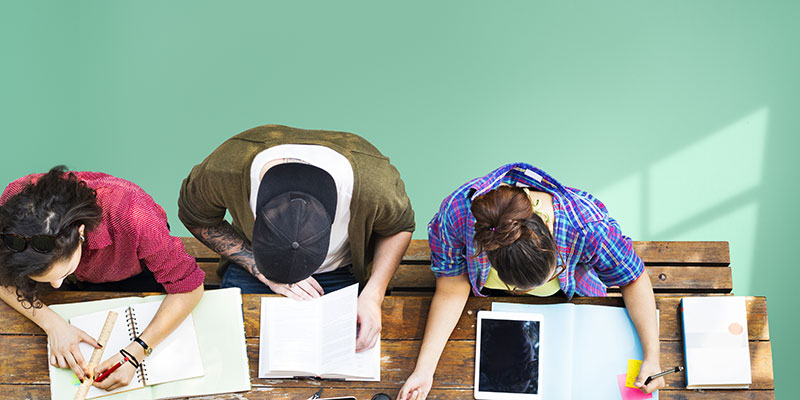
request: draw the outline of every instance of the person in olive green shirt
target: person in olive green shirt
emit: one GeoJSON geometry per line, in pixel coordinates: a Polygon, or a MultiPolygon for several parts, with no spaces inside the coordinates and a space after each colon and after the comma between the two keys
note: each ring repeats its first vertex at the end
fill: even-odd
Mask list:
{"type": "Polygon", "coordinates": [[[381,304],[387,287],[409,243],[415,226],[413,210],[398,171],[380,151],[363,138],[351,133],[300,129],[275,125],[264,125],[245,131],[225,141],[204,160],[193,168],[181,185],[179,200],[179,218],[195,237],[222,256],[218,272],[223,278],[221,287],[240,287],[244,293],[275,293],[298,299],[310,299],[359,281],[361,290],[358,300],[358,325],[357,351],[371,348],[378,342],[381,325],[381,304]],[[225,220],[226,212],[230,213],[232,224],[225,220]]]}

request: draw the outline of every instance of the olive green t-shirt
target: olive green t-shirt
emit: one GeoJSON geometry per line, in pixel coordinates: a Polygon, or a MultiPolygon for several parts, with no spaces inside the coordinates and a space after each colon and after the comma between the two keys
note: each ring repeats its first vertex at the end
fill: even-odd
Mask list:
{"type": "MultiPolygon", "coordinates": [[[[354,177],[353,192],[350,207],[350,220],[348,230],[354,275],[362,283],[366,282],[373,256],[375,235],[388,236],[404,231],[413,232],[415,226],[413,209],[398,171],[383,154],[369,142],[357,135],[345,132],[306,130],[276,125],[264,125],[243,132],[225,141],[204,160],[194,167],[182,183],[178,203],[180,220],[188,227],[215,226],[224,220],[226,211],[230,213],[233,226],[250,244],[255,218],[249,204],[251,186],[250,175],[251,164],[258,153],[270,147],[286,144],[300,144],[325,146],[343,155],[351,164],[354,177]]],[[[218,272],[221,276],[228,264],[224,259],[218,272]]]]}

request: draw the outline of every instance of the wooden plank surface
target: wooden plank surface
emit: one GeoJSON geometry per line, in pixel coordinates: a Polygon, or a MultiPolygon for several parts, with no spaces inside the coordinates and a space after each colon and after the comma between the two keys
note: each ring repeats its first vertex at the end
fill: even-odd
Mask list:
{"type": "MultiPolygon", "coordinates": [[[[646,268],[655,291],[679,291],[688,292],[695,291],[723,293],[731,292],[733,284],[731,268],[715,268],[691,266],[647,266],[646,268]]],[[[417,265],[401,264],[391,280],[391,285],[396,288],[435,288],[435,278],[428,265],[417,265]]]]}
{"type": "MultiPolygon", "coordinates": [[[[633,245],[636,252],[646,264],[659,265],[669,264],[676,265],[711,265],[724,266],[730,263],[728,242],[718,241],[634,241],[633,245]]],[[[427,240],[412,240],[403,258],[406,263],[430,264],[430,251],[427,240]]],[[[193,237],[181,237],[184,246],[189,254],[204,261],[219,260],[219,255],[208,248],[193,237]]]]}
{"type": "MultiPolygon", "coordinates": [[[[716,268],[684,266],[680,267],[668,266],[646,266],[647,270],[655,292],[703,292],[728,293],[732,291],[733,280],[730,268],[716,268]]],[[[417,265],[401,264],[392,279],[391,284],[396,290],[404,290],[410,288],[435,288],[435,278],[428,265],[417,265]]],[[[199,262],[199,266],[206,272],[205,285],[212,288],[218,288],[222,279],[216,274],[217,262],[199,262]]],[[[619,288],[611,287],[609,292],[616,292],[619,288]]]]}
{"type": "MultiPolygon", "coordinates": [[[[431,299],[429,296],[387,296],[382,305],[382,338],[390,340],[399,339],[422,339],[431,299]]],[[[484,298],[470,297],[464,311],[451,336],[455,340],[469,339],[474,338],[474,324],[477,311],[491,309],[491,303],[497,301],[536,304],[552,304],[564,302],[564,298],[490,297],[484,298]]],[[[660,341],[681,341],[679,306],[680,297],[664,296],[656,296],[656,304],[660,312],[660,341]]],[[[768,341],[770,339],[766,300],[764,297],[747,297],[746,301],[748,325],[748,336],[750,340],[768,341]]],[[[0,302],[0,335],[44,335],[42,331],[27,318],[13,310],[5,302],[0,302]]],[[[77,302],[124,296],[140,295],[129,293],[87,292],[54,292],[42,299],[49,304],[77,302]]],[[[257,337],[260,329],[260,295],[243,295],[243,313],[245,321],[245,333],[247,337],[257,337]]],[[[575,298],[570,302],[578,304],[593,304],[623,307],[622,298],[575,298]]]]}
{"type": "MultiPolygon", "coordinates": [[[[247,348],[253,389],[250,393],[202,397],[227,399],[306,398],[320,387],[326,387],[326,395],[356,395],[360,399],[369,399],[374,393],[385,392],[394,397],[407,376],[413,369],[424,329],[431,297],[388,296],[383,305],[382,364],[382,382],[363,382],[353,383],[310,380],[274,380],[257,378],[258,362],[260,295],[243,295],[247,348]]],[[[34,325],[3,303],[0,307],[0,373],[0,388],[3,398],[49,398],[49,393],[45,335],[34,325]]],[[[557,298],[532,299],[527,297],[481,298],[471,297],[453,334],[445,349],[437,371],[430,399],[455,399],[472,398],[472,373],[474,369],[475,335],[475,316],[478,310],[489,309],[492,301],[500,301],[548,304],[564,302],[557,298]]],[[[774,379],[772,367],[772,351],[769,336],[766,299],[762,297],[748,297],[746,301],[753,381],[752,391],[697,391],[685,390],[684,374],[673,374],[666,379],[667,388],[660,392],[661,399],[774,399],[774,379]]],[[[683,364],[683,351],[680,332],[679,305],[680,298],[676,296],[658,296],[656,300],[660,315],[662,366],[683,364]]],[[[76,302],[127,295],[122,293],[55,292],[44,298],[46,302],[76,302]]],[[[621,298],[575,298],[573,303],[622,306],[621,298]]]]}
{"type": "MultiPolygon", "coordinates": [[[[375,394],[381,392],[389,394],[391,398],[395,398],[397,388],[382,388],[368,389],[355,387],[351,388],[344,388],[330,387],[324,382],[311,382],[308,386],[295,388],[277,389],[273,386],[254,385],[253,390],[247,393],[241,393],[196,397],[191,399],[198,400],[299,400],[306,399],[316,392],[320,388],[324,388],[323,395],[327,397],[346,396],[354,396],[360,400],[369,400],[375,394]]],[[[775,398],[773,390],[758,390],[742,391],[730,390],[698,391],[661,389],[658,397],[663,400],[684,400],[688,399],[707,400],[769,400],[775,398]]],[[[49,386],[43,384],[25,386],[0,384],[0,391],[7,399],[14,399],[37,400],[50,398],[49,386]]],[[[457,400],[472,399],[473,391],[464,389],[433,389],[427,398],[431,400],[457,400]]]]}
{"type": "MultiPolygon", "coordinates": [[[[728,265],[730,262],[728,242],[720,241],[634,241],[633,245],[636,252],[647,264],[689,264],[712,265],[728,265]]],[[[430,262],[430,252],[427,240],[413,240],[403,258],[405,261],[430,262]]]]}
{"type": "MultiPolygon", "coordinates": [[[[706,268],[710,266],[727,266],[729,262],[729,249],[728,242],[680,242],[651,241],[647,242],[634,242],[634,248],[644,261],[655,292],[679,292],[730,293],[732,289],[732,276],[730,268],[706,268]]],[[[430,251],[426,240],[412,240],[400,266],[392,279],[391,286],[401,290],[412,288],[425,288],[429,290],[435,287],[435,279],[430,269],[430,251]]],[[[200,266],[206,273],[205,283],[207,287],[218,288],[222,280],[216,273],[219,256],[193,237],[181,237],[188,253],[196,257],[200,266]]],[[[611,287],[611,293],[619,290],[611,287]]]]}
{"type": "MultiPolygon", "coordinates": [[[[4,349],[4,354],[0,356],[0,384],[13,384],[30,385],[49,381],[47,364],[46,339],[42,336],[0,335],[0,348],[4,349]]],[[[434,376],[435,387],[443,389],[456,388],[470,388],[473,383],[475,340],[452,340],[447,343],[434,376]]],[[[359,386],[365,388],[400,387],[413,370],[421,341],[417,340],[381,340],[381,382],[358,382],[359,386]]],[[[774,379],[771,365],[772,355],[770,342],[760,341],[750,341],[752,383],[751,389],[774,389],[774,379]]],[[[308,379],[294,380],[266,379],[258,378],[258,338],[247,338],[247,347],[252,384],[271,385],[279,385],[283,387],[301,387],[307,384],[308,379]]],[[[683,350],[681,342],[661,342],[661,365],[683,365],[683,350]]],[[[685,379],[683,373],[669,375],[666,380],[667,388],[685,389],[685,379]]],[[[333,387],[348,387],[353,384],[349,382],[328,382],[333,387]]],[[[625,366],[621,365],[619,373],[625,372],[625,366]]]]}
{"type": "Polygon", "coordinates": [[[214,288],[219,288],[222,278],[216,273],[218,266],[218,262],[200,261],[198,264],[200,268],[204,271],[206,275],[204,279],[204,286],[214,288]]]}
{"type": "Polygon", "coordinates": [[[216,253],[207,247],[194,237],[180,237],[181,240],[188,254],[200,260],[219,260],[220,256],[216,253]]]}
{"type": "MultiPolygon", "coordinates": [[[[382,338],[391,340],[400,339],[422,339],[431,299],[425,296],[389,296],[384,300],[382,312],[382,338]]],[[[524,297],[496,297],[484,298],[470,297],[463,313],[451,335],[451,340],[469,340],[475,338],[475,321],[478,310],[490,310],[492,302],[507,302],[537,304],[552,304],[564,302],[564,299],[552,298],[531,299],[524,297]]],[[[660,311],[660,341],[681,341],[682,336],[679,309],[680,297],[659,297],[655,298],[657,307],[660,311]]],[[[769,341],[769,330],[766,301],[765,297],[748,297],[746,301],[749,340],[769,341]]],[[[247,337],[257,337],[260,329],[260,301],[258,295],[244,295],[243,306],[245,322],[245,333],[247,337]]],[[[575,298],[570,302],[578,304],[592,304],[623,307],[622,298],[575,298]]]]}

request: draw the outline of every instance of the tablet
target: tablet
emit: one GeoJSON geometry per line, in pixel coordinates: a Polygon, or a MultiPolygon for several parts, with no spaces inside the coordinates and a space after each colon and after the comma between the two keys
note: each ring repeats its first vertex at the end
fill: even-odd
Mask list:
{"type": "Polygon", "coordinates": [[[493,400],[508,399],[541,400],[540,383],[540,349],[543,315],[539,314],[506,312],[479,311],[477,320],[474,396],[477,399],[493,400]]]}

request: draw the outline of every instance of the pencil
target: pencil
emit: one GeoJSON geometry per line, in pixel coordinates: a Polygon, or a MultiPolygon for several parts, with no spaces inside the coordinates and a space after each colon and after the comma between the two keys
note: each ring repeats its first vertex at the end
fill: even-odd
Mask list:
{"type": "Polygon", "coordinates": [[[129,360],[128,357],[124,357],[121,361],[114,365],[110,368],[99,375],[95,382],[100,382],[105,379],[105,378],[116,370],[129,360]]]}

